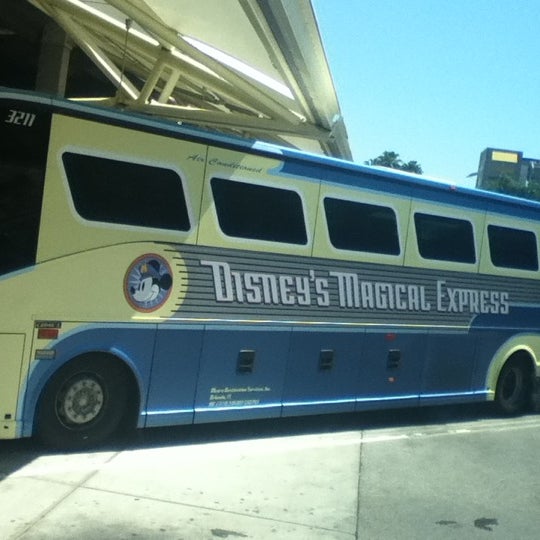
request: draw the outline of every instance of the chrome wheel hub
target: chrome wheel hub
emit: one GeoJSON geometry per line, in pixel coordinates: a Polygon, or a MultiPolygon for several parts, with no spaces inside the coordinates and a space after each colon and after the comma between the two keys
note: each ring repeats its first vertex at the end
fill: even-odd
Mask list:
{"type": "Polygon", "coordinates": [[[86,376],[76,380],[67,386],[60,403],[60,411],[61,415],[68,423],[80,425],[88,423],[95,419],[102,410],[104,402],[104,393],[102,387],[96,379],[86,376]]]}

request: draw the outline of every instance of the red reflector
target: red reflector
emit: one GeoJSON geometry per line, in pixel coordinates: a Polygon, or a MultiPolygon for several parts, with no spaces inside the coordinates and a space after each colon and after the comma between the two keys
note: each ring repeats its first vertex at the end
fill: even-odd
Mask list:
{"type": "Polygon", "coordinates": [[[40,328],[38,329],[38,333],[37,335],[38,339],[57,339],[59,334],[59,329],[57,328],[40,328]]]}
{"type": "Polygon", "coordinates": [[[393,333],[387,333],[385,336],[386,341],[393,341],[397,338],[397,334],[393,333]]]}

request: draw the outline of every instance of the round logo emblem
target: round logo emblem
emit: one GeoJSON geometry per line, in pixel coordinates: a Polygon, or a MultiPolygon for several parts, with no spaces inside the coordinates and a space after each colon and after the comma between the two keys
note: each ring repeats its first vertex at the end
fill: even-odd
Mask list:
{"type": "Polygon", "coordinates": [[[169,265],[165,259],[158,255],[152,254],[147,254],[138,258],[129,266],[124,279],[124,291],[126,299],[131,306],[138,311],[145,312],[151,312],[160,308],[166,301],[170,295],[172,284],[172,273],[169,265]]]}

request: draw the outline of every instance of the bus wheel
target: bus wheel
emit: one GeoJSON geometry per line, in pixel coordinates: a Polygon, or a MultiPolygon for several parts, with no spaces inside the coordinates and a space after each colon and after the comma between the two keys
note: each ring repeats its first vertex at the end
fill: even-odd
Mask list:
{"type": "Polygon", "coordinates": [[[501,371],[497,384],[495,400],[500,411],[505,414],[518,414],[524,410],[529,400],[530,394],[530,380],[525,360],[513,359],[506,363],[501,371]]]}
{"type": "Polygon", "coordinates": [[[115,358],[97,354],[86,354],[68,363],[59,370],[47,385],[40,400],[37,419],[37,434],[42,441],[49,446],[72,449],[89,447],[101,443],[118,428],[125,415],[127,405],[128,393],[126,385],[126,369],[115,358]]]}

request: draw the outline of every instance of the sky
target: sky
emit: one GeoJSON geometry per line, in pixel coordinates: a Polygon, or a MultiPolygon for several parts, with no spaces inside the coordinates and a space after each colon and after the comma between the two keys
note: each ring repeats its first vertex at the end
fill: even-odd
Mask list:
{"type": "Polygon", "coordinates": [[[475,179],[466,176],[477,171],[480,153],[487,147],[492,147],[522,151],[525,157],[540,158],[540,0],[312,0],[354,159],[360,163],[378,156],[385,150],[397,152],[404,161],[416,160],[420,163],[426,176],[449,180],[458,185],[474,186],[475,179]]]}

